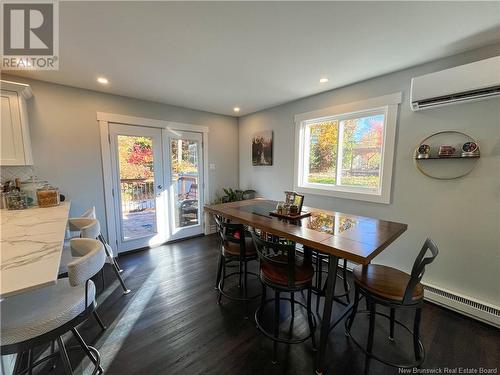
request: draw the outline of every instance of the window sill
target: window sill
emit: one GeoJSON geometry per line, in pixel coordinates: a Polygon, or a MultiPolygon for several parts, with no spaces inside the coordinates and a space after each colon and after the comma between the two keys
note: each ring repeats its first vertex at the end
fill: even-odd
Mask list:
{"type": "Polygon", "coordinates": [[[323,189],[319,187],[303,186],[296,186],[294,190],[300,193],[333,197],[347,199],[386,204],[390,204],[390,192],[382,193],[376,193],[352,191],[335,190],[323,189]]]}

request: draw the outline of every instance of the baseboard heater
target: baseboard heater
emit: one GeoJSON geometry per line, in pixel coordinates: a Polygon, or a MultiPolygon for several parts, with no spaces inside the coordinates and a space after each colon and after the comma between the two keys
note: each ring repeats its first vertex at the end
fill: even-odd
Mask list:
{"type": "Polygon", "coordinates": [[[469,297],[463,296],[428,284],[424,284],[425,293],[424,294],[426,300],[455,311],[483,322],[494,326],[500,329],[500,308],[494,306],[474,299],[469,297]]]}
{"type": "MultiPolygon", "coordinates": [[[[500,307],[483,302],[467,296],[461,295],[451,291],[436,286],[431,284],[424,284],[424,299],[435,304],[480,321],[500,329],[500,307]]],[[[350,272],[355,264],[348,261],[347,268],[350,272]]]]}

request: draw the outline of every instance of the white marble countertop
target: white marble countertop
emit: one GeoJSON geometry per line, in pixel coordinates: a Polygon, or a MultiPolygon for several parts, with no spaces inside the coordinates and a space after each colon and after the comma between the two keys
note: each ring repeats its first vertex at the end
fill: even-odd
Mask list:
{"type": "Polygon", "coordinates": [[[70,206],[70,202],[63,202],[58,206],[46,208],[33,207],[23,210],[10,211],[5,209],[0,210],[0,296],[3,298],[37,288],[56,283],[57,279],[63,245],[70,206]]]}

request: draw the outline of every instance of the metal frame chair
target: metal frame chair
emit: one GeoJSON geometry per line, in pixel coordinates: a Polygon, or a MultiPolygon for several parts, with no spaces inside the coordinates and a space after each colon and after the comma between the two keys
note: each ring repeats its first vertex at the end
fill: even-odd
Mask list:
{"type": "Polygon", "coordinates": [[[302,259],[302,263],[297,263],[296,248],[295,243],[288,243],[271,242],[263,240],[255,231],[251,231],[252,236],[260,262],[260,278],[262,285],[261,303],[255,314],[255,321],[258,329],[265,335],[273,341],[273,363],[277,363],[277,355],[278,343],[294,344],[303,342],[311,338],[313,350],[316,350],[315,337],[316,322],[311,307],[312,281],[314,270],[311,263],[311,253],[306,248],[302,259]],[[306,309],[309,329],[309,334],[304,337],[294,339],[284,338],[279,335],[280,300],[289,300],[291,305],[292,322],[295,317],[295,305],[296,303],[306,309]],[[268,332],[261,323],[263,309],[265,305],[274,301],[274,312],[273,333],[268,332]],[[282,274],[286,272],[286,278],[285,283],[281,283],[275,282],[266,276],[266,272],[264,268],[269,267],[280,271],[282,274]],[[306,304],[300,302],[295,300],[294,293],[303,291],[307,289],[307,295],[306,304]],[[273,288],[276,297],[268,300],[266,296],[267,287],[273,288]],[[302,274],[299,278],[297,273],[298,267],[303,267],[302,270],[306,269],[310,267],[310,275],[302,274]],[[290,298],[284,298],[279,295],[283,292],[290,292],[290,298]]]}
{"type": "Polygon", "coordinates": [[[255,273],[248,271],[248,262],[258,259],[256,253],[248,253],[245,232],[245,227],[241,224],[230,223],[225,221],[224,218],[214,215],[214,219],[217,226],[217,231],[220,237],[220,247],[215,288],[218,292],[218,304],[220,304],[222,296],[234,301],[244,302],[245,314],[247,318],[248,302],[259,296],[248,296],[248,275],[259,277],[255,273]],[[225,279],[238,275],[239,280],[237,285],[240,289],[243,285],[243,297],[235,296],[228,293],[224,290],[225,279]],[[238,262],[238,270],[230,273],[226,274],[226,268],[231,266],[230,262],[238,262]],[[239,250],[238,254],[227,251],[227,247],[232,244],[238,246],[239,250]]]}
{"type": "Polygon", "coordinates": [[[368,373],[369,369],[370,359],[373,358],[389,366],[404,368],[408,368],[419,367],[425,359],[425,349],[419,337],[419,333],[421,316],[421,312],[423,305],[423,291],[421,297],[415,299],[415,292],[417,287],[422,287],[420,283],[425,271],[425,267],[434,261],[438,254],[438,248],[432,240],[427,238],[414,262],[402,299],[391,299],[384,297],[366,289],[355,279],[355,292],[354,303],[351,315],[346,320],[345,325],[346,335],[351,337],[352,341],[366,354],[365,367],[365,373],[368,373]],[[406,363],[402,364],[389,361],[374,355],[372,351],[373,347],[375,319],[376,315],[382,316],[390,320],[390,331],[389,340],[394,341],[394,328],[396,323],[412,334],[415,359],[413,363],[406,363]],[[362,346],[354,339],[350,333],[357,311],[360,295],[363,295],[366,299],[368,310],[359,313],[369,313],[369,331],[366,348],[362,346]],[[394,318],[396,309],[410,309],[415,310],[415,317],[412,331],[402,323],[394,318]],[[384,314],[376,311],[376,303],[390,308],[390,315],[384,314]],[[427,251],[431,251],[431,255],[426,257],[427,251]]]}

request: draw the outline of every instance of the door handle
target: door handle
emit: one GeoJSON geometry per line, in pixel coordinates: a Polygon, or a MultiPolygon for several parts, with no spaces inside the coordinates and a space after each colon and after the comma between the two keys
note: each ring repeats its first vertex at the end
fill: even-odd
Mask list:
{"type": "Polygon", "coordinates": [[[163,189],[163,187],[160,183],[157,187],[159,190],[163,189]]]}

